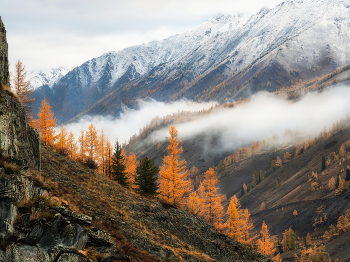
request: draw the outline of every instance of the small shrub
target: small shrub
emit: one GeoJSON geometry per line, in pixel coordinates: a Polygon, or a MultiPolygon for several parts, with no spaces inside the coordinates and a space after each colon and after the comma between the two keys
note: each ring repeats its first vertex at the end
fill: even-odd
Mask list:
{"type": "Polygon", "coordinates": [[[43,212],[41,215],[41,218],[49,220],[52,220],[54,217],[51,213],[47,212],[43,212]]]}

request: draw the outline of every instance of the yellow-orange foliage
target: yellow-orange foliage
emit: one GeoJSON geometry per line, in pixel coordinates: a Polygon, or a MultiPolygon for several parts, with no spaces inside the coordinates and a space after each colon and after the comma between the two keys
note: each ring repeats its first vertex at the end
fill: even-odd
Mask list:
{"type": "Polygon", "coordinates": [[[264,221],[263,221],[261,233],[261,239],[258,239],[257,242],[258,251],[263,254],[271,257],[275,252],[274,244],[271,240],[270,242],[267,226],[264,221]]]}
{"type": "Polygon", "coordinates": [[[242,227],[242,242],[250,246],[257,236],[251,236],[252,232],[254,229],[253,223],[252,223],[250,218],[250,214],[248,211],[248,209],[245,209],[243,214],[242,227]]]}
{"type": "Polygon", "coordinates": [[[86,156],[86,148],[85,133],[83,129],[82,128],[80,135],[78,139],[80,150],[79,158],[82,160],[85,160],[86,156]]]}
{"type": "Polygon", "coordinates": [[[297,216],[298,214],[297,210],[295,209],[293,212],[293,216],[297,216]]]}
{"type": "Polygon", "coordinates": [[[203,183],[203,181],[201,181],[199,186],[198,189],[199,204],[200,208],[199,211],[199,215],[200,217],[204,217],[206,207],[205,209],[206,202],[205,204],[205,201],[206,196],[205,195],[205,187],[203,183]]]}
{"type": "Polygon", "coordinates": [[[52,147],[54,144],[55,136],[55,132],[54,128],[56,127],[56,122],[54,116],[54,115],[51,111],[51,107],[48,102],[47,103],[45,97],[41,104],[38,115],[37,114],[38,118],[39,119],[35,120],[35,125],[40,135],[40,139],[44,144],[52,147]]]}
{"type": "Polygon", "coordinates": [[[90,159],[95,160],[96,160],[96,156],[98,144],[98,133],[96,128],[94,124],[92,123],[89,124],[88,129],[85,134],[85,145],[87,154],[90,159]]]}
{"type": "Polygon", "coordinates": [[[340,175],[339,176],[339,183],[338,188],[337,188],[335,193],[336,195],[340,195],[343,191],[344,187],[344,182],[346,181],[342,179],[340,175]]]}
{"type": "Polygon", "coordinates": [[[284,161],[285,163],[289,162],[291,158],[291,154],[288,152],[287,151],[284,155],[284,161]]]}
{"type": "Polygon", "coordinates": [[[345,146],[346,145],[342,144],[339,151],[339,156],[341,157],[345,156],[346,152],[345,150],[345,146]]]}
{"type": "Polygon", "coordinates": [[[136,187],[135,183],[134,185],[135,180],[135,176],[137,165],[137,159],[135,153],[130,153],[128,157],[127,156],[126,167],[126,171],[129,184],[130,185],[129,188],[134,190],[136,187]]]}
{"type": "Polygon", "coordinates": [[[198,197],[196,193],[197,192],[192,192],[189,196],[187,204],[187,208],[188,212],[193,213],[191,214],[197,215],[200,209],[200,202],[198,197]]]}
{"type": "Polygon", "coordinates": [[[68,134],[62,123],[61,128],[59,134],[57,136],[57,140],[56,147],[59,152],[64,153],[68,153],[68,134]]]}
{"type": "Polygon", "coordinates": [[[22,62],[18,60],[16,64],[15,65],[15,71],[13,75],[13,87],[18,98],[24,108],[26,112],[27,118],[31,120],[30,123],[32,120],[32,104],[35,100],[35,98],[29,99],[29,97],[33,90],[30,87],[30,81],[26,81],[26,73],[25,67],[22,62]]]}
{"type": "Polygon", "coordinates": [[[276,165],[277,167],[281,167],[282,165],[282,161],[277,155],[276,165]]]}
{"type": "Polygon", "coordinates": [[[329,179],[328,184],[329,190],[334,190],[335,188],[335,180],[333,176],[332,176],[330,180],[329,179]]]}
{"type": "Polygon", "coordinates": [[[275,262],[282,262],[282,258],[280,258],[280,253],[278,253],[274,258],[273,256],[272,261],[275,262]]]}
{"type": "Polygon", "coordinates": [[[70,157],[70,158],[75,159],[76,159],[77,151],[77,145],[75,141],[74,140],[74,134],[71,130],[68,135],[67,143],[68,153],[70,157]]]}
{"type": "Polygon", "coordinates": [[[185,205],[185,196],[189,191],[191,182],[185,179],[187,178],[186,161],[184,160],[180,160],[180,155],[182,152],[182,147],[180,147],[181,141],[178,140],[178,133],[175,127],[171,126],[169,131],[170,137],[170,144],[168,147],[168,155],[163,158],[163,164],[160,168],[159,176],[160,188],[160,196],[174,205],[181,206],[185,205]]]}
{"type": "Polygon", "coordinates": [[[208,168],[210,169],[205,172],[204,177],[203,184],[205,188],[205,192],[206,192],[204,201],[202,199],[205,209],[203,216],[206,220],[217,228],[221,230],[223,226],[222,223],[224,213],[223,209],[222,202],[225,198],[225,196],[217,193],[217,185],[218,181],[217,174],[213,168],[208,168]]]}
{"type": "Polygon", "coordinates": [[[230,204],[227,211],[227,214],[229,217],[225,225],[226,225],[228,233],[228,235],[238,241],[243,241],[243,233],[241,230],[243,223],[241,216],[240,206],[238,201],[235,195],[231,198],[230,204]]]}

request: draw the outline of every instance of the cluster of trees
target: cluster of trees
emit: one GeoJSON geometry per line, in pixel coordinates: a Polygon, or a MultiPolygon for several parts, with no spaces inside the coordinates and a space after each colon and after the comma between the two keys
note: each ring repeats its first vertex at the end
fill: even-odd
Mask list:
{"type": "Polygon", "coordinates": [[[329,227],[329,230],[325,231],[323,238],[327,244],[333,237],[336,237],[348,231],[350,231],[350,209],[348,209],[345,215],[343,215],[339,216],[337,223],[337,224],[335,227],[332,223],[329,227]]]}

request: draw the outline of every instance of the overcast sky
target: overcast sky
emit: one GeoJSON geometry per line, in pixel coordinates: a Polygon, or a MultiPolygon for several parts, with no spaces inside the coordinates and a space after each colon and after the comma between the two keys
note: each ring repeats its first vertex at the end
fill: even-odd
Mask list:
{"type": "Polygon", "coordinates": [[[1,0],[0,5],[0,15],[6,27],[9,46],[9,57],[12,70],[15,62],[19,59],[26,65],[27,70],[50,68],[60,66],[73,67],[78,66],[86,61],[110,51],[117,51],[127,47],[165,38],[192,29],[218,13],[233,14],[240,12],[247,12],[251,13],[259,11],[263,7],[273,7],[283,0],[148,0],[29,0],[1,0]]]}

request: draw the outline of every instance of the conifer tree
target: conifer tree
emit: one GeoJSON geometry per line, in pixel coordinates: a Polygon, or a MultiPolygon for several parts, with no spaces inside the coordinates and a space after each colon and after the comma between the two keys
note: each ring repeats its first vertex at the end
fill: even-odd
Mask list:
{"type": "Polygon", "coordinates": [[[196,193],[197,192],[192,192],[189,196],[188,198],[187,207],[188,212],[193,213],[191,214],[197,215],[199,213],[200,207],[200,202],[199,198],[196,193]]]}
{"type": "Polygon", "coordinates": [[[289,162],[291,158],[291,154],[288,152],[287,151],[284,155],[284,162],[287,163],[289,162]]]}
{"type": "Polygon", "coordinates": [[[106,166],[108,155],[107,157],[108,152],[107,147],[107,140],[105,135],[104,134],[103,129],[100,134],[98,139],[97,154],[97,160],[99,163],[98,171],[102,174],[105,174],[105,170],[107,166],[107,164],[106,166]]]}
{"type": "Polygon", "coordinates": [[[330,189],[331,191],[335,189],[336,185],[335,187],[335,180],[333,176],[332,176],[328,182],[329,191],[330,189]]]}
{"type": "Polygon", "coordinates": [[[82,128],[79,138],[78,139],[78,140],[80,148],[80,152],[79,156],[80,162],[84,162],[86,157],[86,146],[85,133],[82,128]]]}
{"type": "Polygon", "coordinates": [[[275,171],[276,167],[277,167],[276,162],[275,160],[272,160],[271,164],[271,168],[272,172],[275,171]]]}
{"type": "Polygon", "coordinates": [[[126,168],[125,159],[123,155],[121,147],[118,141],[118,139],[115,144],[114,151],[113,155],[111,159],[111,175],[112,179],[116,181],[122,186],[128,189],[129,185],[126,174],[126,168]]]}
{"type": "Polygon", "coordinates": [[[67,154],[68,156],[68,134],[62,123],[62,125],[59,134],[57,136],[57,140],[58,140],[55,147],[56,147],[57,151],[61,154],[66,156],[67,154]]]}
{"type": "Polygon", "coordinates": [[[274,243],[271,241],[270,240],[270,235],[269,237],[267,226],[264,221],[263,221],[261,233],[261,239],[258,239],[257,242],[258,251],[263,254],[270,257],[275,253],[274,243]]]}
{"type": "Polygon", "coordinates": [[[85,143],[87,155],[90,160],[95,161],[95,156],[97,152],[98,142],[98,132],[94,124],[92,123],[91,122],[85,134],[85,143]]]}
{"type": "Polygon", "coordinates": [[[72,130],[71,130],[68,135],[67,144],[68,151],[68,155],[69,155],[71,159],[76,159],[77,150],[77,146],[75,141],[74,140],[74,134],[72,130]]]}
{"type": "Polygon", "coordinates": [[[338,177],[339,181],[338,184],[338,188],[337,188],[335,193],[336,195],[340,195],[344,190],[345,185],[345,181],[342,179],[340,175],[338,177]]]}
{"type": "Polygon", "coordinates": [[[276,165],[277,167],[281,167],[282,165],[282,161],[277,155],[276,165]]]}
{"type": "Polygon", "coordinates": [[[261,183],[264,179],[264,174],[262,170],[260,170],[260,175],[259,173],[260,181],[261,183]]]}
{"type": "Polygon", "coordinates": [[[174,126],[171,126],[169,131],[170,135],[170,144],[168,147],[168,155],[163,158],[163,164],[160,169],[159,175],[160,189],[162,198],[168,201],[172,204],[178,206],[184,206],[186,202],[184,197],[189,193],[191,182],[187,179],[186,160],[180,160],[180,155],[182,152],[182,147],[180,147],[181,141],[178,140],[178,132],[174,126]]]}
{"type": "Polygon", "coordinates": [[[224,213],[222,203],[225,197],[222,195],[217,193],[218,188],[217,187],[218,180],[217,175],[213,168],[208,168],[210,169],[205,172],[204,177],[203,184],[205,188],[206,193],[205,198],[205,209],[204,218],[218,229],[222,228],[222,222],[224,213]]]}
{"type": "Polygon", "coordinates": [[[229,236],[238,241],[243,241],[243,233],[241,229],[243,225],[243,222],[241,216],[242,216],[239,203],[235,195],[231,198],[231,200],[227,211],[227,215],[230,216],[225,224],[227,228],[228,234],[229,236]]]}
{"type": "Polygon", "coordinates": [[[199,186],[198,188],[198,192],[199,208],[200,206],[199,211],[198,213],[200,217],[204,218],[204,216],[206,212],[206,196],[205,187],[203,181],[201,181],[199,186]]]}
{"type": "Polygon", "coordinates": [[[257,183],[255,174],[253,172],[252,179],[252,186],[255,187],[256,187],[257,183]]]}
{"type": "Polygon", "coordinates": [[[13,75],[13,87],[16,94],[18,98],[25,110],[27,117],[27,119],[31,119],[33,110],[32,105],[35,100],[35,98],[29,99],[30,94],[31,96],[32,90],[30,87],[30,81],[26,81],[26,73],[25,67],[22,62],[18,60],[16,64],[15,65],[15,71],[13,75]]]}
{"type": "Polygon", "coordinates": [[[245,209],[243,213],[242,224],[242,242],[248,245],[251,245],[254,240],[257,236],[250,236],[252,235],[252,231],[254,231],[254,227],[252,221],[251,223],[250,214],[248,210],[249,209],[245,209]]]}
{"type": "MultiPolygon", "coordinates": [[[[130,189],[135,189],[135,175],[137,167],[137,159],[135,153],[129,153],[129,156],[127,157],[126,166],[126,171],[129,183],[130,183],[130,189]]],[[[159,170],[157,173],[158,174],[159,170]]]]}
{"type": "Polygon", "coordinates": [[[284,252],[286,252],[290,250],[292,250],[296,248],[295,235],[294,231],[290,228],[287,231],[286,229],[284,233],[283,234],[282,247],[284,252]]]}
{"type": "Polygon", "coordinates": [[[345,150],[345,146],[346,145],[342,144],[339,151],[339,157],[341,157],[345,156],[346,152],[345,150]]]}
{"type": "Polygon", "coordinates": [[[307,247],[311,245],[311,238],[310,233],[308,233],[306,238],[305,241],[305,246],[307,247]]]}
{"type": "Polygon", "coordinates": [[[139,164],[136,169],[135,180],[134,184],[136,185],[135,190],[135,191],[141,195],[150,196],[155,196],[159,194],[158,189],[159,189],[159,185],[157,182],[158,178],[157,175],[159,171],[159,168],[155,165],[153,161],[152,161],[146,157],[143,159],[141,159],[139,164]]]}
{"type": "Polygon", "coordinates": [[[54,128],[56,127],[56,122],[54,116],[54,115],[51,111],[51,107],[48,102],[47,104],[45,97],[43,101],[42,99],[41,107],[40,107],[37,120],[35,120],[35,125],[40,135],[40,139],[44,144],[52,147],[54,144],[55,136],[55,132],[54,128]]]}

